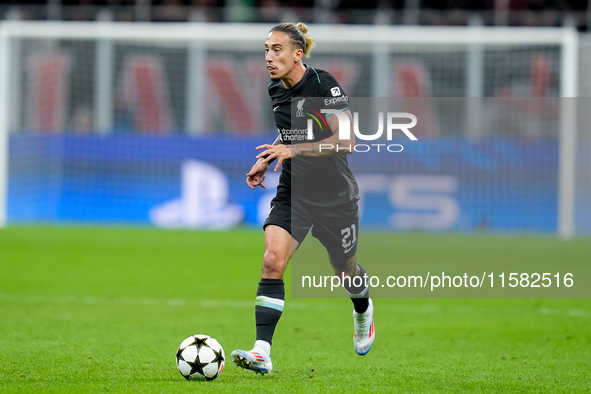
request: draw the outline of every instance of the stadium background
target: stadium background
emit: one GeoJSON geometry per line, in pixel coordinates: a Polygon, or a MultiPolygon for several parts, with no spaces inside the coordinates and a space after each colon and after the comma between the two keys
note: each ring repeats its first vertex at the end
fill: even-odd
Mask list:
{"type": "MultiPolygon", "coordinates": [[[[7,196],[6,226],[0,230],[0,392],[64,392],[295,392],[476,391],[589,392],[591,310],[588,298],[550,298],[525,286],[517,299],[506,289],[497,287],[491,298],[477,288],[455,293],[434,293],[427,298],[375,298],[378,339],[370,354],[360,359],[351,349],[351,304],[344,299],[293,297],[295,271],[286,271],[286,307],[273,344],[274,374],[262,380],[230,367],[211,385],[187,383],[178,373],[173,360],[177,345],[190,334],[206,333],[216,337],[228,352],[251,344],[254,332],[253,300],[264,246],[259,224],[266,213],[276,179],[268,179],[269,190],[248,190],[243,176],[252,164],[256,145],[276,138],[267,94],[262,42],[270,22],[305,20],[318,43],[308,63],[332,71],[351,97],[391,97],[400,107],[418,115],[417,145],[403,139],[404,152],[390,156],[355,154],[350,159],[364,191],[360,255],[366,264],[379,264],[387,276],[406,268],[416,275],[427,265],[437,271],[537,272],[543,268],[555,273],[575,272],[576,296],[586,295],[591,231],[591,140],[588,126],[590,38],[586,31],[591,11],[586,2],[568,1],[277,1],[13,0],[0,3],[0,136],[0,174],[7,163],[7,183],[0,175],[0,207],[7,196]],[[570,190],[572,231],[560,231],[561,193],[570,190]],[[575,118],[564,126],[564,109],[575,118]]],[[[324,275],[329,274],[322,247],[308,240],[298,256],[311,262],[320,257],[324,275]]]]}
{"type": "MultiPolygon", "coordinates": [[[[558,41],[512,43],[512,33],[530,31],[532,36],[574,29],[586,30],[587,10],[576,4],[548,4],[467,2],[434,7],[428,3],[348,2],[304,2],[285,7],[235,2],[204,5],[188,3],[61,3],[52,1],[38,5],[13,3],[1,8],[11,23],[30,18],[86,20],[114,21],[151,19],[159,22],[181,10],[191,20],[237,21],[250,22],[309,16],[312,21],[342,22],[318,37],[319,46],[307,63],[335,74],[350,97],[395,97],[419,115],[418,135],[422,146],[408,148],[386,169],[374,155],[354,155],[350,158],[362,184],[369,186],[366,203],[362,201],[362,225],[384,229],[421,230],[555,232],[559,226],[560,116],[565,84],[565,50],[558,41]],[[486,34],[507,24],[501,43],[478,42],[460,43],[453,36],[486,34]],[[362,40],[351,46],[333,39],[349,29],[362,40]],[[397,41],[396,35],[424,37],[424,43],[397,41]],[[429,37],[441,34],[452,36],[450,42],[428,43],[429,37]],[[372,36],[392,35],[385,45],[372,45],[372,36]],[[514,25],[543,26],[547,29],[519,28],[514,25]],[[435,27],[445,22],[457,27],[435,27]],[[377,187],[375,175],[384,176],[377,187]]],[[[16,37],[9,42],[8,127],[9,133],[7,215],[8,223],[73,222],[155,225],[172,228],[229,228],[243,224],[256,227],[264,218],[273,190],[250,192],[243,184],[243,175],[254,157],[254,146],[275,139],[261,51],[256,44],[256,24],[208,25],[195,22],[206,33],[196,40],[150,42],[122,37],[115,39],[58,37],[46,38],[38,25],[39,37],[16,37]],[[252,42],[233,43],[241,34],[253,37],[252,42]],[[213,36],[223,33],[228,39],[208,40],[207,31],[213,36]]],[[[579,111],[577,138],[579,150],[566,153],[575,158],[574,232],[589,233],[591,212],[587,145],[588,137],[583,110],[579,111]]],[[[589,86],[586,70],[589,40],[583,32],[577,34],[577,68],[575,96],[586,97],[589,86]]],[[[24,23],[22,30],[34,31],[24,23]]],[[[263,33],[269,25],[259,25],[263,33]]]]}

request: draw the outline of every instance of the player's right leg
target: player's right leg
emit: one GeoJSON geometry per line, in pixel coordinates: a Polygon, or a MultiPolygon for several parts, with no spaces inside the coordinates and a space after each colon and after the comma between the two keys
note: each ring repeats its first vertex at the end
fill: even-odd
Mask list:
{"type": "Polygon", "coordinates": [[[275,328],[282,314],[284,302],[284,283],[282,278],[288,262],[298,245],[287,230],[277,225],[266,225],[265,230],[265,250],[262,267],[262,275],[258,287],[255,305],[256,339],[253,349],[249,351],[241,350],[236,350],[231,353],[231,358],[237,366],[263,374],[271,372],[273,368],[270,353],[270,349],[275,328]]]}

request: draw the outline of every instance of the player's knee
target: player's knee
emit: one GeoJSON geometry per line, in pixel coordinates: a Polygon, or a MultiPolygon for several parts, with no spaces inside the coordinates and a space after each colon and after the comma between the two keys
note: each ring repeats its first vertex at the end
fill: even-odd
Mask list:
{"type": "Polygon", "coordinates": [[[262,265],[263,277],[280,279],[283,276],[283,272],[285,268],[285,256],[277,251],[273,249],[269,249],[265,251],[262,265]]]}
{"type": "Polygon", "coordinates": [[[348,276],[356,276],[359,270],[356,261],[356,256],[355,256],[343,261],[339,261],[335,259],[331,258],[331,264],[333,268],[335,275],[339,276],[343,275],[348,276]]]}

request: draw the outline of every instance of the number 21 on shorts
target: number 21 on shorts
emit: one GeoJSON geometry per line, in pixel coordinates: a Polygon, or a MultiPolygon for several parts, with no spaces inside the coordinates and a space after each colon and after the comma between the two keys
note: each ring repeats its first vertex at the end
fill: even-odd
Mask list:
{"type": "Polygon", "coordinates": [[[346,227],[345,228],[341,230],[342,240],[342,246],[344,250],[345,254],[346,253],[355,245],[357,241],[356,227],[355,223],[350,226],[346,227]]]}

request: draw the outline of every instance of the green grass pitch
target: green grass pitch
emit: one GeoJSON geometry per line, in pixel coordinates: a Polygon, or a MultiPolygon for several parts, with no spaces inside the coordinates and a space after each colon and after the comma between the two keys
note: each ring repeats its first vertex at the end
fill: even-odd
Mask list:
{"type": "MultiPolygon", "coordinates": [[[[273,350],[274,374],[262,378],[234,367],[230,360],[220,377],[212,382],[187,382],[178,372],[173,358],[178,344],[189,335],[203,333],[216,337],[224,347],[227,358],[234,348],[250,348],[254,339],[254,295],[259,276],[263,242],[262,231],[239,230],[226,232],[171,231],[102,227],[10,227],[0,231],[0,392],[328,392],[522,391],[545,392],[591,392],[591,299],[376,299],[376,341],[371,352],[362,358],[353,353],[351,303],[346,299],[291,299],[288,274],[286,308],[275,335],[273,350]]],[[[540,259],[554,259],[561,256],[591,260],[591,243],[588,238],[565,242],[549,237],[511,237],[507,236],[402,234],[392,238],[400,261],[412,262],[420,246],[420,258],[435,259],[455,254],[467,241],[471,247],[459,254],[462,259],[478,259],[484,250],[497,250],[499,255],[517,259],[537,253],[540,259]]]]}

